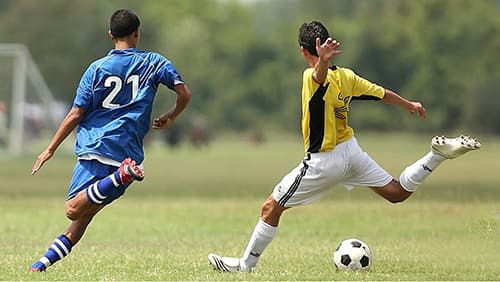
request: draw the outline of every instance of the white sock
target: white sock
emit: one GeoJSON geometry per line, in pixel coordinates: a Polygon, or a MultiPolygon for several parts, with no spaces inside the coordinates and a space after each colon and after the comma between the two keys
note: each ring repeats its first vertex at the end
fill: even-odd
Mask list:
{"type": "Polygon", "coordinates": [[[256,265],[260,256],[265,249],[275,236],[278,230],[278,227],[274,227],[266,223],[260,218],[257,224],[254,229],[245,251],[243,256],[240,260],[240,266],[248,268],[254,268],[256,265]]]}
{"type": "Polygon", "coordinates": [[[418,187],[432,171],[434,171],[446,158],[443,157],[430,151],[430,152],[420,159],[406,168],[401,174],[399,180],[401,185],[406,191],[410,192],[414,192],[418,187]]]}

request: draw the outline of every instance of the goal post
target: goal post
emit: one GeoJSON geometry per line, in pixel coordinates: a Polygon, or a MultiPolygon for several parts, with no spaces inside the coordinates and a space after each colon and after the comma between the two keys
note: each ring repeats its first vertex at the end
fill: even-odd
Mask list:
{"type": "Polygon", "coordinates": [[[26,142],[24,135],[25,131],[25,117],[30,114],[26,112],[26,104],[27,86],[29,82],[32,85],[35,93],[39,98],[41,103],[46,110],[45,113],[47,116],[49,123],[56,127],[60,120],[58,114],[56,101],[53,96],[38,68],[34,62],[27,47],[23,44],[9,43],[2,43],[0,46],[0,56],[5,57],[9,57],[13,59],[12,84],[10,110],[9,108],[10,116],[8,124],[9,132],[8,136],[7,149],[11,154],[17,155],[21,154],[23,150],[23,146],[26,142]]]}

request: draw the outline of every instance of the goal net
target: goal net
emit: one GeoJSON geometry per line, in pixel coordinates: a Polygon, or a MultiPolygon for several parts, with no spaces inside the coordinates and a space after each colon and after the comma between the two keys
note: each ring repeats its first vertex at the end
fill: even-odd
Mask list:
{"type": "Polygon", "coordinates": [[[31,56],[27,46],[20,44],[10,44],[2,43],[0,47],[0,80],[0,151],[5,151],[12,155],[18,155],[39,146],[42,139],[47,142],[47,135],[53,134],[68,109],[63,103],[56,101],[31,56]]]}

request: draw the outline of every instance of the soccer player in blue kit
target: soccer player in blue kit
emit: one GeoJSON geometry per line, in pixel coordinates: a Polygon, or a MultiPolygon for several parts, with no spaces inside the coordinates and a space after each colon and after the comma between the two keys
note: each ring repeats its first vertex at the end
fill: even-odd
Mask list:
{"type": "Polygon", "coordinates": [[[65,232],[57,237],[43,256],[30,267],[29,272],[41,272],[54,263],[68,255],[81,238],[92,219],[101,209],[123,195],[125,191],[134,180],[141,181],[144,177],[141,163],[144,159],[143,140],[150,128],[153,103],[159,84],[163,84],[177,93],[176,105],[170,110],[152,121],[152,129],[162,129],[170,127],[187,105],[191,97],[190,90],[170,61],[158,53],[137,50],[140,32],[140,20],[131,10],[120,9],[111,15],[109,35],[116,46],[106,56],[92,63],[84,73],[79,84],[72,108],[62,122],[49,145],[38,157],[32,169],[32,174],[37,173],[46,161],[52,157],[58,147],[73,130],[77,128],[75,151],[77,159],[67,197],[66,206],[66,216],[71,220],[71,224],[65,232]]]}

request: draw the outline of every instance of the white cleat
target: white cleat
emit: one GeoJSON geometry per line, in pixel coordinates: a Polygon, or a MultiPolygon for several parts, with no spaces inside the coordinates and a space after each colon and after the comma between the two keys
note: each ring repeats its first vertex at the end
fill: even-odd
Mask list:
{"type": "Polygon", "coordinates": [[[222,257],[218,255],[214,254],[208,254],[208,259],[210,263],[216,271],[217,270],[223,272],[250,272],[253,270],[252,269],[240,266],[240,259],[238,258],[226,257],[222,257]]]}
{"type": "Polygon", "coordinates": [[[452,159],[462,155],[469,151],[478,149],[482,146],[474,137],[461,135],[455,138],[449,138],[442,136],[437,136],[432,139],[431,144],[431,148],[433,152],[442,156],[448,159],[452,159]]]}

